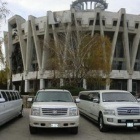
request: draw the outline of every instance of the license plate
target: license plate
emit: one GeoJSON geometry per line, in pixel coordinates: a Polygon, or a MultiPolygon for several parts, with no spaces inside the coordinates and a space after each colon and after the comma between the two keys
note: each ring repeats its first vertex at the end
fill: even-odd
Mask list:
{"type": "Polygon", "coordinates": [[[54,128],[58,127],[58,124],[51,124],[51,127],[56,127],[54,128]]]}
{"type": "Polygon", "coordinates": [[[133,123],[127,123],[127,127],[133,127],[134,126],[133,123]]]}

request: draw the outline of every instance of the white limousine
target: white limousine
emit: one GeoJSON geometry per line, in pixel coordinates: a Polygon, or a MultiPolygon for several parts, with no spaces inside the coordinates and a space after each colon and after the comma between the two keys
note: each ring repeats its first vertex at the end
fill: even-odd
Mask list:
{"type": "Polygon", "coordinates": [[[137,127],[138,130],[140,130],[140,105],[133,95],[129,92],[128,91],[116,90],[101,90],[97,91],[84,91],[79,93],[80,102],[78,105],[80,112],[89,118],[95,121],[99,124],[99,127],[100,131],[104,132],[105,130],[106,132],[109,127],[109,126],[128,127],[137,127]]]}
{"type": "Polygon", "coordinates": [[[0,125],[4,124],[5,123],[18,116],[21,117],[23,116],[23,102],[20,95],[18,91],[12,90],[0,90],[0,125]]]}

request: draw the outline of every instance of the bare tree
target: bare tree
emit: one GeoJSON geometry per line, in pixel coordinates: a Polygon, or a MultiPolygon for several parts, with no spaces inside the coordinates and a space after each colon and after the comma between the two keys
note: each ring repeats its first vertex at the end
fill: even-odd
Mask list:
{"type": "MultiPolygon", "coordinates": [[[[3,2],[0,0],[0,28],[1,26],[1,22],[6,19],[6,16],[11,12],[7,9],[6,5],[8,4],[5,2],[3,2]]],[[[0,63],[4,64],[4,57],[2,52],[2,48],[3,38],[0,38],[0,63]]]]}
{"type": "MultiPolygon", "coordinates": [[[[6,64],[2,50],[2,44],[4,41],[4,40],[1,36],[0,41],[0,65],[1,65],[5,68],[3,69],[0,68],[0,84],[2,88],[2,85],[6,85],[7,81],[7,73],[9,73],[9,69],[7,68],[6,64]]],[[[11,12],[7,9],[6,5],[8,4],[5,2],[3,2],[0,0],[0,26],[1,28],[2,21],[5,20],[6,20],[7,15],[11,12]]]]}
{"type": "Polygon", "coordinates": [[[6,6],[7,4],[7,2],[3,2],[0,0],[0,20],[4,20],[3,19],[5,20],[7,16],[10,12],[10,10],[8,10],[6,6]]]}
{"type": "Polygon", "coordinates": [[[60,78],[67,78],[68,80],[68,84],[71,85],[78,86],[79,82],[80,84],[83,79],[98,79],[98,81],[104,77],[106,80],[109,76],[111,70],[110,65],[111,48],[111,44],[109,38],[105,37],[103,37],[97,34],[92,37],[90,33],[85,31],[80,31],[79,29],[75,29],[73,30],[71,26],[68,26],[65,31],[66,32],[55,34],[55,38],[53,35],[53,38],[45,45],[47,48],[51,53],[49,61],[53,65],[54,71],[58,71],[56,72],[58,73],[60,78]]]}

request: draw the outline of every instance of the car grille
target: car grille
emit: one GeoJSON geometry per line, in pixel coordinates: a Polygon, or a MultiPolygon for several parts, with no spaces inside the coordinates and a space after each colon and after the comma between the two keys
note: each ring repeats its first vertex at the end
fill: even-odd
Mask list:
{"type": "Polygon", "coordinates": [[[42,114],[44,115],[48,115],[55,116],[58,115],[56,116],[61,115],[66,115],[67,114],[67,110],[69,109],[66,108],[42,108],[42,114]]]}
{"type": "Polygon", "coordinates": [[[119,107],[121,108],[117,108],[118,114],[119,115],[139,115],[140,113],[140,108],[138,107],[119,107]]]}

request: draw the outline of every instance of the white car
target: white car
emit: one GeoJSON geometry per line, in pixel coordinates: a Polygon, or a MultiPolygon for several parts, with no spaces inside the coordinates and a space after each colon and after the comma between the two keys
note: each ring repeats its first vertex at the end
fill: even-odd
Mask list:
{"type": "Polygon", "coordinates": [[[50,89],[46,90],[39,90],[36,95],[34,99],[34,101],[32,105],[29,117],[30,121],[29,128],[31,134],[32,134],[36,133],[38,128],[69,128],[71,132],[71,133],[76,134],[78,133],[79,117],[79,111],[77,106],[73,99],[71,94],[70,92],[66,90],[61,90],[50,89]]]}
{"type": "Polygon", "coordinates": [[[108,130],[109,126],[122,127],[137,127],[138,131],[140,128],[140,105],[133,95],[129,92],[120,90],[101,90],[99,91],[83,91],[79,93],[80,102],[78,105],[80,112],[89,118],[95,121],[99,124],[99,130],[103,132],[108,130]]]}
{"type": "Polygon", "coordinates": [[[0,90],[0,125],[1,125],[18,116],[21,117],[23,116],[23,102],[20,96],[18,91],[12,90],[0,90]]]}

